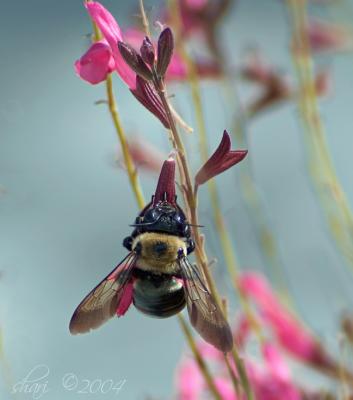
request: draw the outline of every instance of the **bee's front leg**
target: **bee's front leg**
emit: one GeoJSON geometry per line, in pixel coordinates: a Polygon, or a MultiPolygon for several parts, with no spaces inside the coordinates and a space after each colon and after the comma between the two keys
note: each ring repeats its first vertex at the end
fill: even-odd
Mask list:
{"type": "Polygon", "coordinates": [[[188,255],[194,251],[195,247],[195,243],[193,239],[189,238],[188,238],[186,242],[187,246],[187,255],[188,255]]]}
{"type": "Polygon", "coordinates": [[[132,249],[133,237],[131,236],[127,236],[129,237],[125,237],[123,241],[123,245],[128,251],[132,251],[132,249]]]}

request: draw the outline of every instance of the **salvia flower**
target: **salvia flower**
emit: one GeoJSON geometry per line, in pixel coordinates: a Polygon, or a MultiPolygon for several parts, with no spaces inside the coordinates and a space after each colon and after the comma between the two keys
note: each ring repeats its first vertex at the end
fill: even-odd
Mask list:
{"type": "Polygon", "coordinates": [[[152,113],[158,118],[166,128],[170,127],[162,107],[160,100],[153,87],[146,82],[141,82],[138,78],[141,76],[148,80],[151,76],[150,71],[139,54],[132,47],[125,47],[125,55],[130,60],[127,63],[118,48],[118,43],[123,43],[123,36],[120,27],[109,11],[101,3],[92,1],[84,3],[86,8],[93,21],[96,23],[104,38],[98,48],[96,44],[92,44],[88,52],[75,63],[75,68],[80,77],[94,84],[104,80],[112,70],[116,70],[121,79],[126,83],[130,90],[139,101],[152,113]],[[108,44],[110,48],[110,56],[109,53],[108,44]]]}
{"type": "MultiPolygon", "coordinates": [[[[271,342],[268,340],[261,345],[262,361],[260,356],[256,361],[248,359],[245,364],[251,387],[254,393],[255,400],[304,400],[303,391],[294,381],[290,370],[279,349],[271,342]]],[[[183,357],[177,371],[176,388],[177,386],[178,399],[193,400],[202,400],[207,398],[208,387],[202,375],[196,370],[197,366],[196,362],[189,359],[190,358],[183,357]]],[[[202,357],[212,371],[213,380],[217,389],[221,396],[222,400],[245,400],[245,396],[236,394],[227,370],[224,358],[220,352],[209,351],[208,346],[202,342],[198,342],[197,346],[202,357]]],[[[237,372],[232,361],[230,365],[237,377],[237,372]]],[[[239,333],[235,330],[235,337],[239,333]]]]}
{"type": "Polygon", "coordinates": [[[308,20],[307,31],[311,49],[314,53],[333,52],[338,52],[352,50],[352,36],[348,29],[343,26],[335,24],[315,18],[308,20]]]}
{"type": "Polygon", "coordinates": [[[115,69],[121,78],[131,90],[135,88],[135,75],[134,73],[125,62],[118,49],[118,42],[123,40],[123,36],[120,28],[114,17],[112,15],[103,5],[98,2],[91,1],[84,4],[91,18],[97,25],[103,36],[111,49],[111,53],[115,61],[115,69]]]}
{"type": "Polygon", "coordinates": [[[330,370],[334,367],[332,359],[325,351],[318,341],[314,337],[286,308],[277,298],[262,275],[252,272],[245,272],[240,276],[239,284],[243,293],[254,301],[258,307],[264,321],[273,331],[279,344],[290,353],[296,357],[320,369],[330,370]]]}
{"type": "MultiPolygon", "coordinates": [[[[246,108],[247,112],[249,116],[255,116],[273,107],[296,99],[298,95],[298,90],[293,83],[288,80],[286,76],[277,69],[267,63],[256,50],[249,55],[240,70],[242,78],[257,85],[260,89],[258,94],[250,101],[246,108]]],[[[332,84],[331,75],[329,70],[325,69],[316,73],[314,84],[317,96],[323,97],[327,95],[331,92],[332,84]]]]}
{"type": "Polygon", "coordinates": [[[231,150],[231,140],[229,135],[227,131],[225,130],[221,141],[218,147],[212,155],[208,160],[201,168],[197,173],[195,177],[195,185],[198,186],[203,184],[215,176],[220,174],[244,159],[247,154],[247,150],[231,150]]]}
{"type": "Polygon", "coordinates": [[[188,357],[184,357],[177,369],[175,379],[175,383],[178,390],[177,396],[178,400],[197,400],[202,398],[200,396],[203,390],[204,384],[202,376],[198,367],[195,361],[188,357]]]}

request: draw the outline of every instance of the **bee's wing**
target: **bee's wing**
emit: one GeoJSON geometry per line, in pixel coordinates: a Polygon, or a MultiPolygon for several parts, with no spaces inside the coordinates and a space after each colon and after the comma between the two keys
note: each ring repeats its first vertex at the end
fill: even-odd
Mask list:
{"type": "Polygon", "coordinates": [[[187,307],[191,323],[202,337],[207,341],[223,352],[227,352],[231,350],[233,346],[232,332],[223,314],[217,305],[213,297],[210,293],[197,267],[191,264],[187,257],[183,257],[179,262],[185,290],[187,307]]]}
{"type": "Polygon", "coordinates": [[[132,272],[136,262],[136,254],[131,252],[125,259],[114,268],[112,272],[99,283],[83,300],[76,309],[71,319],[69,327],[71,333],[74,334],[87,332],[100,326],[116,314],[120,302],[123,297],[126,286],[130,281],[132,272]]]}

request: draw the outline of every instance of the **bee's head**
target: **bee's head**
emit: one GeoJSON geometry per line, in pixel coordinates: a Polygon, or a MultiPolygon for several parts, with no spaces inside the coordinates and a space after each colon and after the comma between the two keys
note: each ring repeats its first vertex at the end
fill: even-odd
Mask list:
{"type": "Polygon", "coordinates": [[[137,217],[133,226],[141,233],[146,232],[160,232],[185,237],[190,237],[190,228],[184,213],[176,203],[172,204],[165,200],[163,200],[154,205],[153,204],[137,217]]]}

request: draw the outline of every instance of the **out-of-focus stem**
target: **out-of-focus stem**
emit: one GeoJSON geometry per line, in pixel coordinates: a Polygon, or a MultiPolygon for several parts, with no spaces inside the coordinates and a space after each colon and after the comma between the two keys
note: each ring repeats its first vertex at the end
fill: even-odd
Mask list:
{"type": "MultiPolygon", "coordinates": [[[[145,203],[143,194],[139,182],[137,173],[137,169],[135,168],[134,163],[129,150],[125,132],[122,126],[113,90],[113,85],[112,76],[109,74],[105,80],[108,105],[112,120],[121,145],[124,161],[124,162],[132,189],[134,193],[137,204],[140,209],[144,208],[145,203]]],[[[96,24],[92,20],[94,36],[94,41],[100,40],[102,36],[96,24]]]]}
{"type": "Polygon", "coordinates": [[[301,91],[299,99],[299,108],[304,124],[309,153],[310,162],[309,166],[312,178],[316,186],[318,194],[327,217],[329,226],[334,238],[349,262],[353,266],[353,215],[343,190],[338,180],[328,148],[325,132],[318,107],[313,72],[313,65],[309,38],[307,32],[307,0],[287,0],[288,7],[293,27],[293,56],[301,91]]]}
{"type": "Polygon", "coordinates": [[[139,182],[136,168],[135,168],[129,149],[124,130],[123,129],[118,112],[114,94],[113,91],[112,76],[108,74],[106,81],[106,88],[107,92],[108,104],[111,116],[119,139],[121,146],[125,165],[130,182],[130,184],[133,190],[139,209],[141,209],[144,207],[145,203],[141,188],[139,182]]]}
{"type": "Polygon", "coordinates": [[[205,362],[197,348],[195,341],[189,328],[182,315],[178,313],[178,318],[181,326],[190,348],[201,372],[204,377],[209,389],[213,396],[217,400],[222,400],[222,397],[217,388],[214,382],[211,374],[206,363],[205,362]]]}
{"type": "MultiPolygon", "coordinates": [[[[261,328],[253,314],[247,299],[243,295],[238,285],[238,278],[239,265],[235,251],[221,211],[221,206],[215,180],[212,179],[207,182],[210,197],[214,220],[225,259],[227,268],[233,284],[239,296],[243,309],[260,341],[264,340],[261,333],[261,328]]],[[[187,67],[187,75],[191,90],[197,125],[197,129],[199,133],[199,138],[201,157],[202,161],[206,162],[209,156],[208,151],[208,145],[206,127],[202,104],[201,94],[199,81],[195,65],[185,50],[181,42],[179,41],[178,49],[181,56],[187,67]]],[[[197,197],[196,187],[193,192],[196,199],[197,197]]],[[[177,15],[178,13],[173,14],[177,15]]]]}

